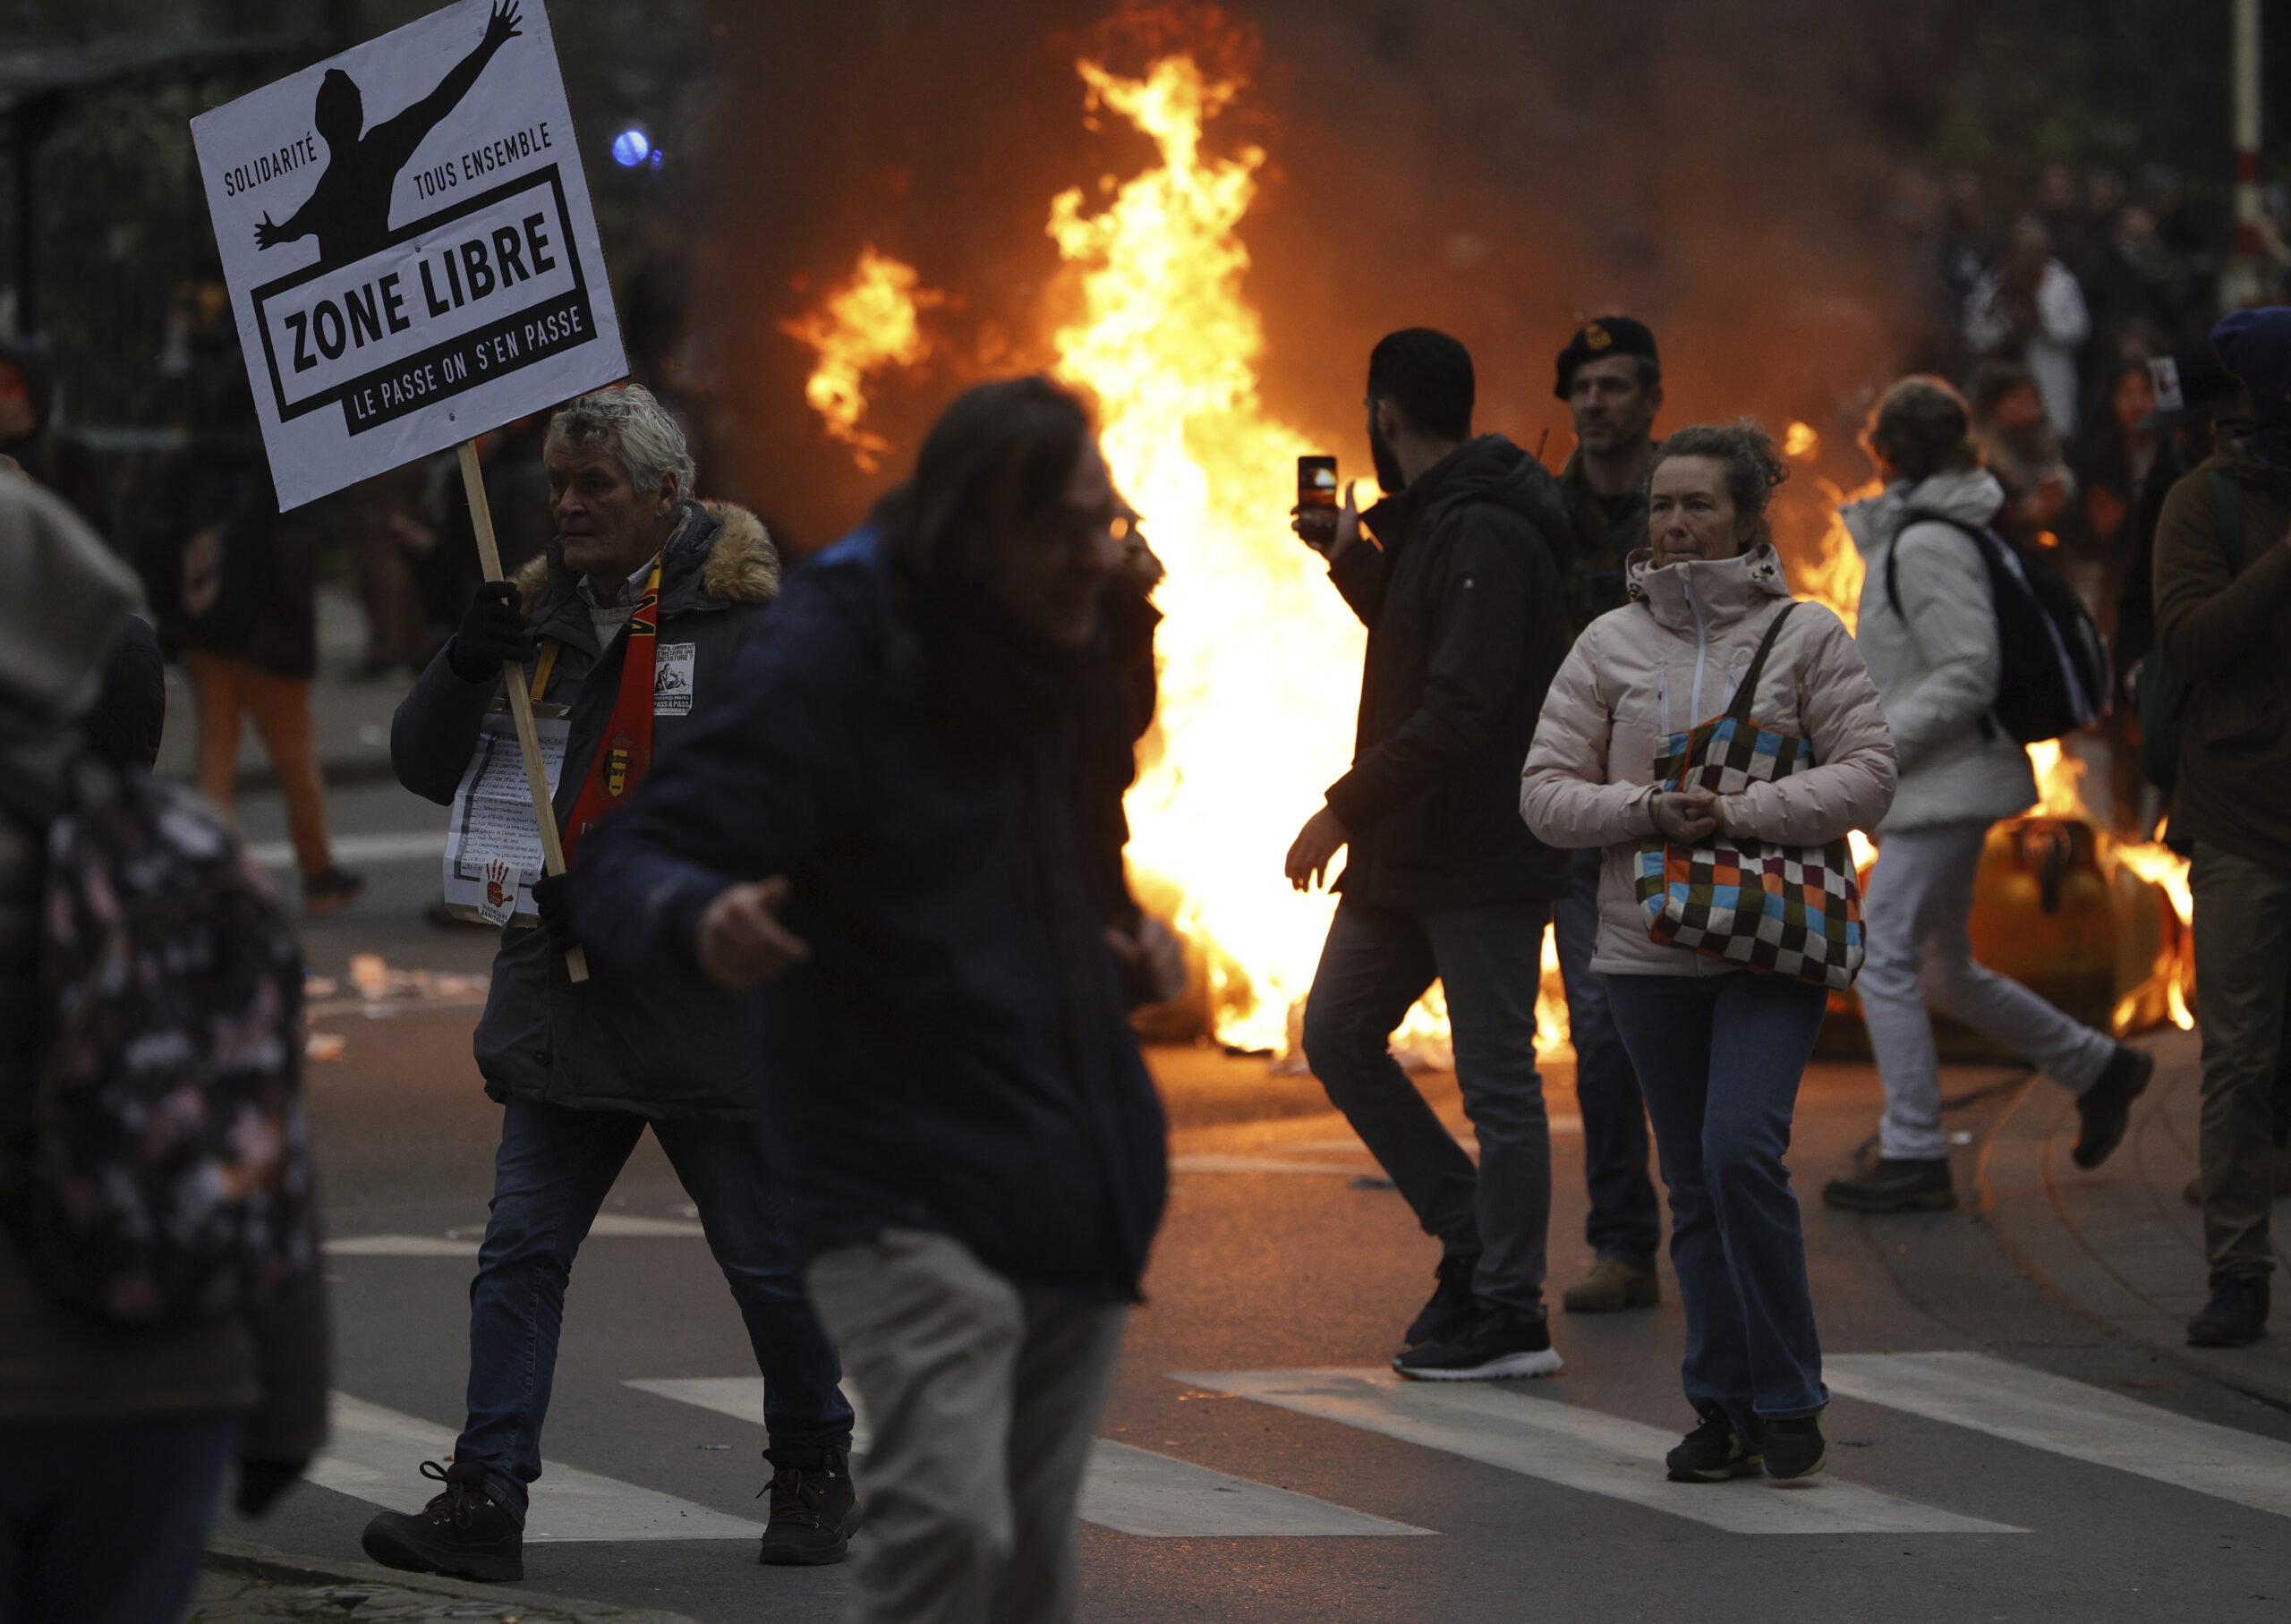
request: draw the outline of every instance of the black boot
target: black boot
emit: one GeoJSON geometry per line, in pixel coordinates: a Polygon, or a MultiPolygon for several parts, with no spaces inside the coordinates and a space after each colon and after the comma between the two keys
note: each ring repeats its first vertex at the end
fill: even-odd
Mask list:
{"type": "Polygon", "coordinates": [[[1844,1211],[1878,1213],[1952,1209],[1957,1204],[1948,1160],[1942,1158],[1929,1161],[1880,1160],[1872,1169],[1855,1178],[1833,1179],[1824,1187],[1823,1199],[1827,1206],[1844,1211]]]}
{"type": "Polygon", "coordinates": [[[2247,1346],[2263,1337],[2270,1305],[2270,1283],[2264,1275],[2214,1274],[2210,1280],[2211,1295],[2206,1307],[2188,1322],[2187,1345],[2198,1347],[2236,1348],[2247,1346]]]}
{"type": "Polygon", "coordinates": [[[482,1492],[483,1470],[476,1462],[455,1463],[441,1469],[436,1461],[423,1460],[422,1475],[446,1486],[418,1515],[385,1510],[370,1520],[362,1538],[362,1548],[376,1562],[395,1569],[486,1582],[522,1580],[522,1527],[482,1492]]]}
{"type": "Polygon", "coordinates": [[[835,1449],[790,1450],[772,1448],[764,1452],[777,1470],[766,1492],[771,1496],[769,1526],[761,1541],[759,1561],[768,1565],[825,1565],[841,1562],[860,1518],[847,1452],[835,1449]]]}
{"type": "Polygon", "coordinates": [[[2071,1155],[2076,1166],[2088,1171],[2098,1168],[2118,1147],[2127,1128],[2131,1104],[2147,1087],[2156,1066],[2151,1055],[2120,1043],[2096,1082],[2077,1099],[2081,1132],[2071,1155]]]}

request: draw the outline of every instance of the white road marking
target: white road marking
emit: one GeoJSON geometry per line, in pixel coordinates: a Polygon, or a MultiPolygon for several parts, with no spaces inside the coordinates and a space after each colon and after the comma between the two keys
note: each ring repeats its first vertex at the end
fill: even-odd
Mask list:
{"type": "MultiPolygon", "coordinates": [[[[1389,1536],[1427,1535],[1434,1531],[1353,1510],[1316,1498],[1205,1468],[1168,1456],[1102,1438],[1097,1440],[1081,1498],[1082,1518],[1133,1536],[1186,1538],[1224,1537],[1389,1536]]],[[[762,1383],[759,1378],[692,1378],[631,1381],[627,1386],[759,1425],[762,1422],[762,1383]]],[[[855,1424],[855,1452],[864,1453],[869,1434],[863,1415],[855,1424]]]]}
{"type": "Polygon", "coordinates": [[[1862,1400],[1984,1433],[2020,1444],[2229,1501],[2261,1511],[2291,1518],[2291,1445],[2178,1415],[2110,1391],[1975,1352],[1929,1352],[1895,1355],[1832,1356],[1825,1359],[1825,1377],[1835,1390],[1862,1400]]]}
{"type": "MultiPolygon", "coordinates": [[[[395,1234],[380,1234],[329,1239],[323,1245],[327,1254],[343,1256],[455,1257],[471,1258],[479,1255],[481,1239],[395,1234]]],[[[704,1229],[699,1223],[601,1212],[592,1222],[588,1237],[653,1237],[704,1238],[704,1229]]]]}
{"type": "Polygon", "coordinates": [[[330,1239],[323,1242],[323,1250],[328,1255],[348,1256],[438,1257],[475,1257],[479,1252],[479,1241],[402,1234],[378,1234],[330,1239]]]}
{"type": "Polygon", "coordinates": [[[1413,1383],[1372,1368],[1174,1373],[1172,1379],[1367,1430],[1584,1492],[1611,1497],[1740,1534],[2009,1534],[2028,1530],[1941,1510],[1827,1475],[1794,1486],[1749,1479],[1729,1484],[1675,1484],[1665,1480],[1663,1458],[1677,1434],[1552,1399],[1478,1383],[1413,1383]]]}
{"type": "MultiPolygon", "coordinates": [[[[760,1536],[763,1526],[653,1490],[546,1461],[542,1477],[533,1485],[524,1538],[530,1541],[567,1542],[751,1539],[760,1536]]],[[[428,1501],[438,1485],[418,1474],[421,1460],[447,1458],[456,1441],[453,1430],[337,1392],[331,1395],[329,1441],[303,1475],[311,1483],[381,1506],[409,1510],[428,1501]]]]}
{"type": "MultiPolygon", "coordinates": [[[[446,835],[442,829],[430,831],[406,831],[359,835],[336,835],[328,842],[335,861],[345,863],[420,861],[442,862],[446,835]]],[[[270,868],[293,869],[297,863],[292,843],[282,840],[250,843],[245,849],[253,860],[270,868]]]]}

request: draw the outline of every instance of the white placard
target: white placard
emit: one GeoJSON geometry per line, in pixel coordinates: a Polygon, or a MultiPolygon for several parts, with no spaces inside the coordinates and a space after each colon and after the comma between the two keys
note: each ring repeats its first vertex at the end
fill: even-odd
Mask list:
{"type": "Polygon", "coordinates": [[[193,119],[194,141],[282,511],[624,377],[626,368],[571,115],[541,0],[464,0],[193,119]]]}
{"type": "MultiPolygon", "coordinates": [[[[543,859],[532,798],[512,718],[502,710],[484,717],[477,744],[453,802],[443,863],[444,899],[448,908],[462,916],[500,924],[512,898],[517,922],[530,925],[539,920],[529,889],[543,872],[543,859]]],[[[547,781],[552,796],[559,784],[570,724],[566,718],[536,716],[535,726],[547,781]]]]}

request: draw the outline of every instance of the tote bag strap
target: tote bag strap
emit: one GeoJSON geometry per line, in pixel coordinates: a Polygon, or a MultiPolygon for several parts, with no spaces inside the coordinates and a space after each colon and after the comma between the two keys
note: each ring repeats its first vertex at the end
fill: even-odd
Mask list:
{"type": "Polygon", "coordinates": [[[1799,605],[1795,600],[1787,605],[1774,617],[1756,650],[1753,659],[1736,692],[1727,715],[1740,724],[1750,723],[1756,690],[1784,623],[1799,605]]]}

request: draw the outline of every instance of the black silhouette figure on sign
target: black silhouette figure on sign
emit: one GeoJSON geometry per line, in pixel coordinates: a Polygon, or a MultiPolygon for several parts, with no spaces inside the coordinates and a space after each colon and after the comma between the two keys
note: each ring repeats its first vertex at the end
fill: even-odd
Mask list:
{"type": "Polygon", "coordinates": [[[363,100],[356,83],[339,68],[328,71],[317,93],[313,123],[330,150],[328,165],[302,208],[287,222],[273,225],[267,211],[255,232],[259,250],[315,234],[319,241],[321,263],[332,267],[362,258],[388,246],[390,201],[396,176],[428,134],[464,98],[502,45],[521,34],[518,0],[501,0],[492,9],[482,42],[447,74],[433,93],[363,134],[363,100]]]}

